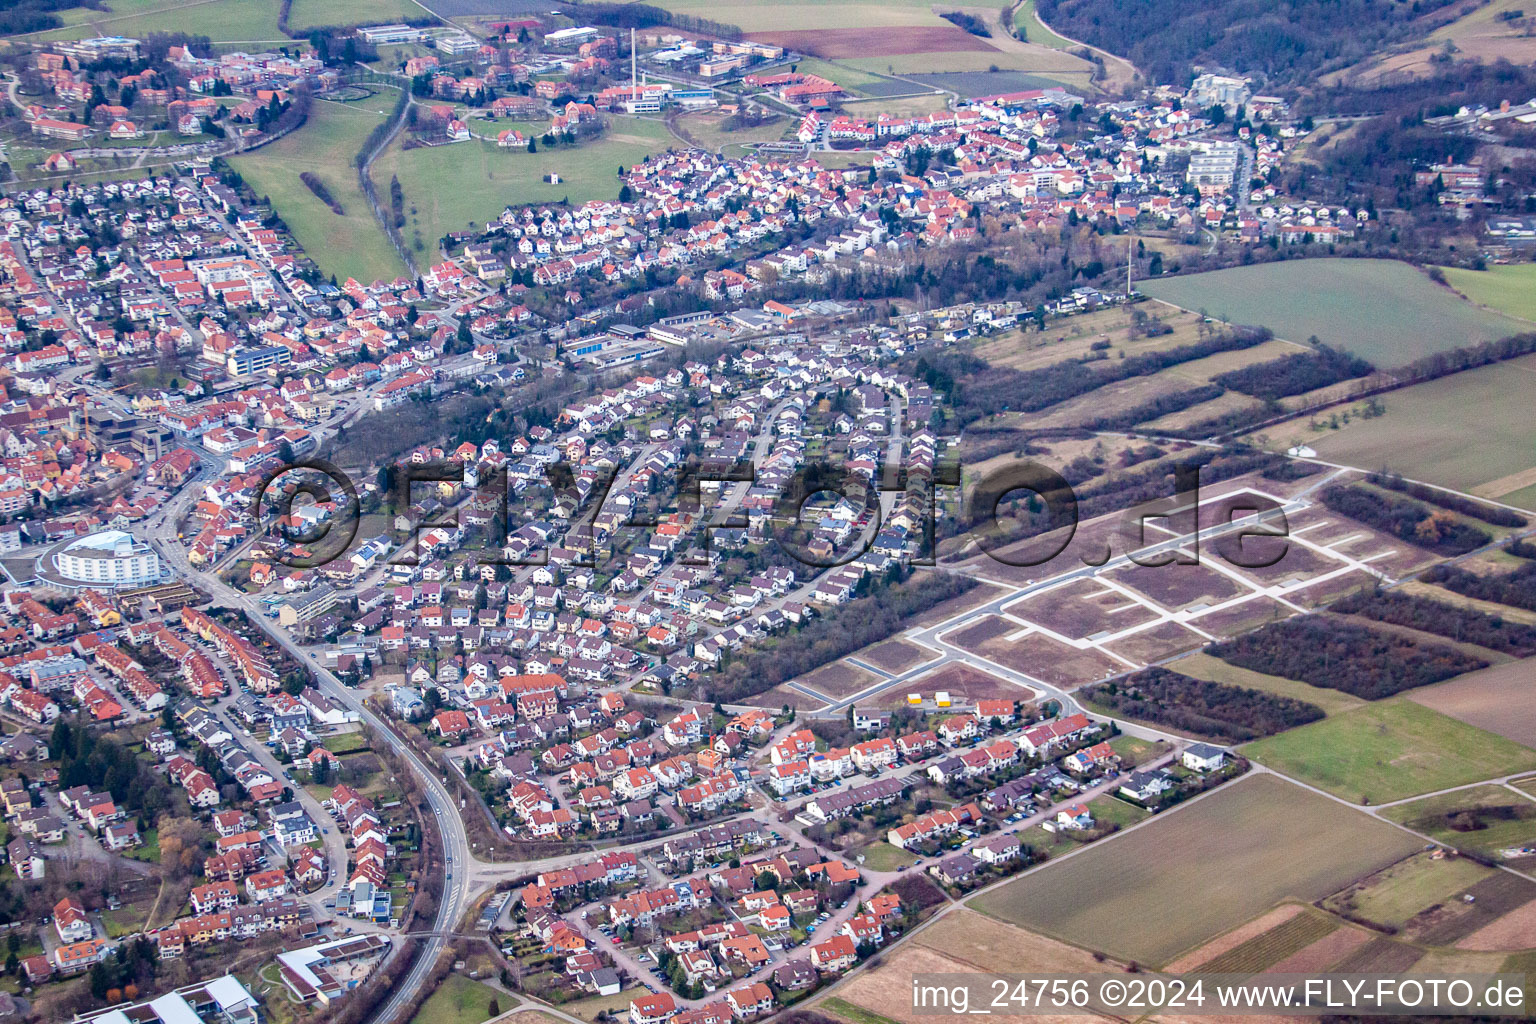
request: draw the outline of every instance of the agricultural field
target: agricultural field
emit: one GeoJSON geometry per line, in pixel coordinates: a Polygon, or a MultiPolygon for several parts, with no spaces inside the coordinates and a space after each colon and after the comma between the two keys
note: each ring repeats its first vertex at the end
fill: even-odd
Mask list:
{"type": "MultiPolygon", "coordinates": [[[[1524,918],[1524,925],[1515,928],[1525,932],[1523,946],[1528,948],[1531,935],[1529,916],[1532,902],[1536,902],[1536,883],[1512,872],[1494,871],[1467,888],[1464,899],[1458,892],[1455,898],[1428,907],[1409,922],[1404,932],[1411,940],[1430,946],[1457,946],[1474,935],[1482,935],[1482,949],[1490,946],[1490,934],[1509,928],[1509,915],[1518,914],[1524,918]]],[[[1477,954],[1464,954],[1475,959],[1477,954]]]]}
{"type": "Polygon", "coordinates": [[[1536,425],[1523,409],[1536,373],[1536,356],[1525,356],[1469,370],[1388,393],[1380,398],[1385,412],[1373,418],[1354,417],[1335,430],[1325,422],[1312,427],[1300,419],[1270,429],[1271,447],[1284,447],[1297,442],[1312,446],[1324,460],[1371,470],[1386,468],[1415,479],[1463,490],[1524,508],[1536,509],[1536,425]]]}
{"type": "Polygon", "coordinates": [[[374,25],[422,18],[428,13],[413,0],[294,0],[289,16],[288,24],[290,29],[299,32],[318,26],[374,25]]]}
{"type": "MultiPolygon", "coordinates": [[[[894,1021],[904,1024],[926,1024],[934,1018],[912,1013],[911,976],[922,973],[1041,972],[1089,973],[1113,968],[1097,961],[1082,949],[958,907],[919,932],[882,958],[878,967],[864,970],[836,990],[836,996],[820,1001],[812,1008],[858,1024],[879,1024],[894,1021]]],[[[1003,1022],[1022,1022],[1041,1019],[996,1014],[991,1019],[1003,1022]]]]}
{"type": "Polygon", "coordinates": [[[1228,322],[1269,327],[1279,337],[1300,342],[1312,337],[1361,357],[1382,368],[1396,367],[1433,353],[1505,337],[1528,329],[1529,325],[1463,301],[1404,262],[1370,259],[1300,259],[1141,282],[1139,287],[1148,294],[1188,309],[1206,311],[1209,315],[1228,322]]]}
{"type": "Polygon", "coordinates": [[[678,13],[690,14],[739,26],[748,38],[772,43],[824,60],[837,60],[839,66],[877,75],[1004,71],[1037,73],[1049,79],[1048,84],[1069,84],[1080,91],[1092,91],[1089,76],[1093,65],[1062,50],[1034,42],[1020,42],[1005,31],[1003,4],[996,1],[970,10],[986,20],[993,31],[990,39],[974,35],[939,17],[931,5],[914,0],[843,0],[827,3],[793,0],[787,4],[760,0],[661,0],[660,6],[678,13]]]}
{"type": "Polygon", "coordinates": [[[1514,265],[1493,265],[1482,271],[1449,267],[1441,268],[1450,286],[1474,303],[1507,315],[1536,321],[1536,264],[1527,263],[1514,265]]]}
{"type": "Polygon", "coordinates": [[[1338,921],[1327,916],[1306,910],[1302,910],[1281,923],[1213,957],[1201,964],[1201,971],[1247,973],[1273,969],[1274,965],[1326,939],[1338,931],[1338,921]]]}
{"type": "Polygon", "coordinates": [[[440,239],[449,232],[484,223],[498,216],[507,205],[568,200],[574,204],[618,195],[618,167],[628,167],[677,143],[660,120],[612,117],[607,134],[573,148],[539,146],[537,153],[499,149],[496,145],[473,140],[451,145],[403,149],[398,140],[375,161],[371,173],[381,195],[387,195],[391,175],[400,178],[408,221],[402,230],[407,244],[424,259],[435,253],[440,239]],[[544,182],[541,177],[554,171],[563,178],[557,185],[544,182]]]}
{"type": "Polygon", "coordinates": [[[1365,873],[1392,863],[1417,847],[1418,841],[1393,827],[1270,775],[1235,781],[1207,796],[985,894],[974,905],[986,914],[1115,957],[1158,966],[1288,898],[1316,900],[1365,873]],[[1200,901],[1180,898],[1191,891],[1204,894],[1200,901]]]}
{"type": "MultiPolygon", "coordinates": [[[[1141,301],[1131,308],[1113,307],[1057,320],[1048,320],[1043,331],[1009,331],[977,341],[972,348],[973,355],[991,364],[1027,371],[1089,356],[1095,344],[1131,356],[1160,352],[1204,341],[1205,333],[1201,316],[1160,301],[1141,301]],[[1155,337],[1135,336],[1131,312],[1144,313],[1153,324],[1168,328],[1168,332],[1155,337]]],[[[1297,352],[1297,346],[1276,340],[1247,349],[1225,352],[1171,368],[1164,373],[1175,373],[1189,381],[1204,383],[1212,375],[1297,352]]]]}
{"type": "Polygon", "coordinates": [[[1444,716],[1405,698],[1395,698],[1354,709],[1244,746],[1243,754],[1262,764],[1360,804],[1389,802],[1429,792],[1536,768],[1536,752],[1493,734],[1444,716]]]}
{"type": "MultiPolygon", "coordinates": [[[[1536,801],[1505,786],[1486,785],[1439,795],[1392,806],[1381,811],[1383,816],[1429,836],[1448,846],[1494,856],[1505,850],[1520,850],[1536,845],[1536,801]]],[[[1527,858],[1504,858],[1518,863],[1527,858]]]]}
{"type": "Polygon", "coordinates": [[[949,96],[940,92],[927,92],[908,96],[867,100],[855,100],[843,104],[843,112],[855,117],[877,117],[882,114],[898,117],[909,117],[944,111],[948,107],[949,96]]]}
{"type": "MultiPolygon", "coordinates": [[[[691,15],[735,25],[749,35],[778,30],[790,23],[798,29],[850,29],[865,26],[911,26],[954,27],[933,13],[930,5],[922,0],[835,0],[831,2],[816,0],[660,0],[657,5],[674,13],[691,15]]],[[[1001,0],[990,5],[1001,8],[1001,0]]]]}
{"type": "Polygon", "coordinates": [[[905,75],[909,80],[952,92],[967,98],[1024,90],[1063,87],[1080,92],[1091,91],[1086,72],[1033,73],[1019,70],[990,70],[990,64],[987,70],[951,71],[905,75]]]}
{"type": "Polygon", "coordinates": [[[26,37],[30,41],[74,39],[103,34],[142,37],[153,32],[179,32],[208,36],[213,42],[289,42],[278,28],[279,0],[104,0],[104,10],[77,8],[59,13],[65,26],[26,37]]]}
{"type": "MultiPolygon", "coordinates": [[[[387,116],[395,101],[395,91],[384,87],[372,97],[348,103],[316,100],[305,126],[276,142],[229,162],[258,196],[266,196],[304,250],[327,276],[333,274],[341,281],[351,277],[365,283],[391,279],[405,271],[404,265],[373,215],[359,185],[353,160],[371,130],[387,116]],[[307,170],[318,175],[345,212],[339,217],[307,188],[298,175],[307,170]]],[[[388,200],[387,176],[380,194],[388,200]]]]}
{"type": "Polygon", "coordinates": [[[1536,747],[1536,701],[1532,701],[1532,670],[1526,662],[1516,661],[1469,673],[1448,681],[1415,691],[1409,698],[1433,710],[1529,747],[1536,747]]]}
{"type": "Polygon", "coordinates": [[[1303,911],[1304,906],[1294,903],[1285,903],[1273,908],[1254,919],[1238,926],[1164,965],[1163,970],[1169,973],[1183,973],[1205,964],[1273,930],[1285,925],[1303,911]]]}

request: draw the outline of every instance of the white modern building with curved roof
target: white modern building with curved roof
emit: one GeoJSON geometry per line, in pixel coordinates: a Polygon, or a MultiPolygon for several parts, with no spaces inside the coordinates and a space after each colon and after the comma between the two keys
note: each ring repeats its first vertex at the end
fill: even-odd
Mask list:
{"type": "Polygon", "coordinates": [[[54,549],[46,557],[58,578],[63,582],[107,589],[124,589],[155,585],[161,582],[161,568],[158,554],[147,544],[122,531],[109,530],[72,540],[54,549]]]}

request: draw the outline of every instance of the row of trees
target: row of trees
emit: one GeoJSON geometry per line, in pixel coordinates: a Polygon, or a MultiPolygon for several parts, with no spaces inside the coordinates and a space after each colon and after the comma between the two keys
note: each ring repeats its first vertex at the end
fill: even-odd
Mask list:
{"type": "Polygon", "coordinates": [[[1468,597],[1532,611],[1536,611],[1536,561],[1501,575],[1478,575],[1453,565],[1442,565],[1432,568],[1423,578],[1428,582],[1468,597]]]}
{"type": "Polygon", "coordinates": [[[1486,667],[1488,662],[1443,645],[1418,643],[1405,636],[1380,632],[1340,620],[1314,615],[1273,622],[1260,629],[1211,646],[1208,653],[1243,668],[1302,681],[1373,700],[1486,667]]]}
{"type": "Polygon", "coordinates": [[[955,409],[954,417],[962,425],[1002,411],[1034,412],[1129,378],[1152,375],[1170,367],[1219,353],[1250,348],[1267,342],[1273,335],[1265,328],[1236,327],[1193,343],[1112,361],[1099,352],[1094,359],[1068,360],[1030,371],[990,365],[964,352],[945,350],[925,354],[913,363],[911,371],[947,397],[955,409]]]}
{"type": "Polygon", "coordinates": [[[1356,592],[1333,604],[1330,610],[1415,629],[1523,658],[1536,653],[1536,627],[1506,620],[1500,616],[1487,614],[1471,608],[1461,607],[1399,590],[1386,591],[1378,590],[1356,592]]]}
{"type": "MultiPolygon", "coordinates": [[[[1174,461],[1168,460],[1148,461],[1124,471],[1101,473],[1097,462],[1079,459],[1068,465],[1063,474],[1072,488],[1078,522],[1174,496],[1178,487],[1174,461]]],[[[1201,484],[1207,485],[1255,471],[1268,473],[1290,461],[1276,454],[1240,447],[1230,449],[1204,448],[1179,453],[1178,465],[1199,469],[1201,484]]],[[[1013,538],[1039,537],[1062,526],[1061,516],[1030,492],[1016,491],[998,505],[996,516],[1015,518],[1019,524],[1013,538]]],[[[959,515],[943,519],[938,531],[947,538],[974,530],[979,523],[992,517],[992,509],[967,507],[959,515]]],[[[1042,552],[1058,543],[1055,537],[1042,540],[1042,552]]],[[[1020,560],[1030,552],[1018,551],[1020,560]]]]}
{"type": "Polygon", "coordinates": [[[1221,397],[1226,389],[1218,384],[1204,384],[1157,396],[1145,402],[1122,411],[1087,420],[1082,426],[1092,430],[1122,430],[1166,416],[1221,397]]]}
{"type": "Polygon", "coordinates": [[[1374,369],[1369,362],[1319,343],[1315,353],[1298,353],[1262,363],[1254,364],[1217,375],[1212,379],[1220,385],[1261,399],[1273,401],[1367,375],[1374,369]]]}
{"type": "Polygon", "coordinates": [[[1459,519],[1450,511],[1443,509],[1430,510],[1415,500],[1400,499],[1358,486],[1335,485],[1325,489],[1321,496],[1324,504],[1334,512],[1410,543],[1447,556],[1463,554],[1488,544],[1492,539],[1489,534],[1459,519]]]}
{"type": "Polygon", "coordinates": [[[1119,681],[1089,686],[1083,693],[1084,698],[1117,714],[1237,743],[1273,734],[1323,718],[1325,712],[1314,704],[1264,691],[1193,678],[1165,668],[1153,667],[1119,681]]]}
{"type": "Polygon", "coordinates": [[[1370,475],[1368,479],[1374,485],[1402,493],[1422,501],[1498,526],[1517,528],[1526,526],[1528,521],[1526,517],[1510,509],[1492,505],[1449,491],[1406,480],[1397,474],[1381,472],[1370,475]]]}

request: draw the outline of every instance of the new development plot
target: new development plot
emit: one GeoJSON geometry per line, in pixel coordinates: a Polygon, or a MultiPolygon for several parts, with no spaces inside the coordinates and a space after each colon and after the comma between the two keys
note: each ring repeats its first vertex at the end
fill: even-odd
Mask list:
{"type": "Polygon", "coordinates": [[[1080,649],[998,616],[987,616],[976,624],[948,636],[948,641],[1013,670],[1054,685],[1069,688],[1100,679],[1132,667],[1090,647],[1080,649]]]}
{"type": "MultiPolygon", "coordinates": [[[[1083,574],[1082,560],[1103,562],[1105,545],[1139,549],[1141,564],[1120,561],[1110,568],[1039,589],[947,636],[948,641],[1005,666],[1067,688],[1164,660],[1203,644],[1324,603],[1348,591],[1367,585],[1386,569],[1389,578],[1429,559],[1428,554],[1315,506],[1293,509],[1287,538],[1205,538],[1197,555],[1187,540],[1197,523],[1202,531],[1240,521],[1257,509],[1281,505],[1282,496],[1230,481],[1232,487],[1201,502],[1197,517],[1147,518],[1142,536],[1125,539],[1122,516],[1110,515],[1091,521],[1078,530],[1066,551],[1041,565],[1011,567],[985,556],[969,563],[978,571],[1026,585],[1064,573],[1083,574]],[[1176,554],[1199,563],[1155,564],[1176,554]],[[1153,547],[1185,537],[1178,549],[1153,547]]],[[[1008,558],[1032,547],[1028,540],[999,553],[1008,558]]]]}
{"type": "Polygon", "coordinates": [[[849,657],[860,662],[871,665],[886,672],[898,674],[916,666],[924,661],[938,657],[935,653],[917,645],[898,638],[893,638],[860,650],[849,657]]]}
{"type": "Polygon", "coordinates": [[[1536,752],[1493,734],[1454,720],[1401,697],[1360,707],[1245,746],[1243,752],[1260,763],[1357,803],[1382,803],[1536,768],[1536,752]]]}
{"type": "Polygon", "coordinates": [[[823,665],[802,677],[796,682],[817,693],[836,698],[849,696],[877,683],[882,679],[879,675],[851,664],[843,659],[823,665]]]}
{"type": "Polygon", "coordinates": [[[1234,323],[1267,326],[1281,337],[1300,342],[1312,337],[1360,356],[1383,368],[1397,367],[1433,353],[1505,337],[1527,329],[1529,324],[1466,303],[1406,263],[1388,260],[1330,258],[1293,260],[1141,282],[1140,289],[1156,297],[1234,323]]]}
{"type": "Polygon", "coordinates": [[[931,702],[938,692],[948,692],[953,705],[973,703],[977,700],[995,698],[1025,701],[1034,699],[1037,695],[1035,691],[966,664],[952,662],[938,669],[895,687],[888,692],[895,701],[905,705],[908,693],[919,693],[926,702],[931,702]]]}
{"type": "Polygon", "coordinates": [[[1160,964],[1288,898],[1317,899],[1355,878],[1397,860],[1417,847],[1415,838],[1331,800],[1267,775],[1240,780],[1129,832],[1097,844],[1072,857],[1032,873],[978,899],[976,907],[986,913],[1090,949],[1148,964],[1160,964]]]}

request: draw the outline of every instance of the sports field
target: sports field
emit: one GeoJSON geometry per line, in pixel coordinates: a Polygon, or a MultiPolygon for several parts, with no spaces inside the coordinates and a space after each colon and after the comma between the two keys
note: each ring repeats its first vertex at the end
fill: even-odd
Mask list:
{"type": "Polygon", "coordinates": [[[1536,480],[1536,420],[1527,413],[1528,397],[1536,383],[1536,356],[1526,356],[1458,373],[1387,393],[1379,399],[1385,413],[1372,419],[1355,416],[1337,429],[1328,428],[1325,417],[1313,429],[1305,417],[1269,430],[1272,445],[1287,445],[1298,439],[1313,447],[1326,461],[1372,470],[1385,467],[1414,479],[1465,490],[1525,508],[1536,508],[1536,492],[1529,490],[1536,480]]]}
{"type": "Polygon", "coordinates": [[[1474,306],[1435,284],[1409,264],[1391,260],[1326,258],[1293,260],[1141,282],[1138,287],[1149,295],[1226,321],[1268,327],[1280,337],[1303,343],[1311,336],[1365,358],[1381,368],[1398,367],[1429,354],[1505,337],[1530,329],[1529,324],[1474,306]]]}
{"type": "Polygon", "coordinates": [[[1449,285],[1475,303],[1515,317],[1536,321],[1536,264],[1527,263],[1515,265],[1496,265],[1482,271],[1446,267],[1442,268],[1449,285]]]}
{"type": "Polygon", "coordinates": [[[1418,841],[1389,825],[1270,775],[1241,779],[1187,806],[1176,808],[1127,833],[1101,841],[1078,854],[1023,877],[977,899],[974,905],[985,913],[1112,956],[1156,966],[1253,917],[1285,898],[1316,899],[1413,851],[1418,841]]]}
{"type": "Polygon", "coordinates": [[[279,0],[104,0],[102,10],[75,8],[59,13],[66,26],[25,38],[34,41],[81,38],[101,34],[141,37],[153,32],[183,32],[194,35],[205,35],[215,42],[230,41],[287,41],[278,28],[279,0]]]}
{"type": "MultiPolygon", "coordinates": [[[[276,142],[230,162],[256,194],[267,196],[300,245],[326,275],[335,274],[340,281],[352,276],[363,283],[391,279],[404,271],[405,267],[374,217],[358,183],[353,160],[369,132],[386,117],[396,101],[396,91],[382,87],[375,96],[349,103],[316,100],[305,126],[276,142]],[[345,213],[339,217],[313,194],[298,177],[305,170],[318,174],[345,213]]],[[[384,177],[382,195],[387,197],[388,177],[384,177]]]]}
{"type": "Polygon", "coordinates": [[[418,258],[435,262],[438,241],[447,233],[496,218],[507,205],[568,200],[575,204],[598,198],[616,199],[620,186],[616,172],[678,143],[660,120],[612,117],[609,131],[598,139],[575,147],[539,147],[534,155],[520,149],[509,150],[476,140],[449,145],[402,150],[397,140],[372,166],[373,180],[381,195],[387,195],[391,175],[399,175],[408,219],[403,234],[418,258]],[[555,171],[563,178],[558,184],[543,183],[542,176],[555,171]]]}
{"type": "MultiPolygon", "coordinates": [[[[891,84],[891,80],[869,72],[852,68],[843,64],[826,61],[816,58],[807,58],[796,62],[795,67],[800,74],[813,74],[834,82],[847,90],[862,92],[868,88],[891,84]]],[[[915,88],[902,83],[895,83],[908,89],[915,88]]]]}
{"type": "Polygon", "coordinates": [[[1382,803],[1536,768],[1536,752],[1493,734],[1438,713],[1409,700],[1400,698],[1370,704],[1244,746],[1243,753],[1261,764],[1360,804],[1382,803]]]}
{"type": "MultiPolygon", "coordinates": [[[[727,157],[742,157],[754,142],[778,142],[792,126],[791,119],[785,116],[776,117],[761,124],[748,127],[729,128],[731,118],[714,111],[683,114],[677,117],[673,122],[675,128],[684,133],[698,146],[713,152],[722,150],[727,157]]],[[[490,130],[481,134],[494,135],[490,130]]]]}

